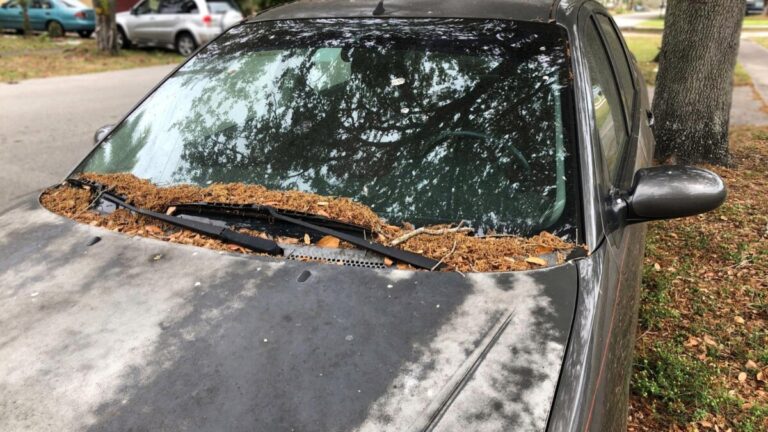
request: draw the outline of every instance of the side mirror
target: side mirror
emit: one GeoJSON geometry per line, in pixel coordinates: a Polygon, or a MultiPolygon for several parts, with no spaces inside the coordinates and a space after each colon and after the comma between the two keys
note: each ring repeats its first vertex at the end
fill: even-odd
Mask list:
{"type": "Polygon", "coordinates": [[[635,175],[632,188],[626,199],[627,203],[627,223],[636,223],[657,220],[677,218],[701,214],[718,208],[725,200],[727,193],[724,182],[717,174],[704,169],[680,166],[657,166],[639,170],[635,175]]]}
{"type": "Polygon", "coordinates": [[[97,129],[94,135],[94,145],[98,144],[103,139],[113,130],[114,126],[115,125],[108,124],[110,125],[105,125],[97,129]]]}

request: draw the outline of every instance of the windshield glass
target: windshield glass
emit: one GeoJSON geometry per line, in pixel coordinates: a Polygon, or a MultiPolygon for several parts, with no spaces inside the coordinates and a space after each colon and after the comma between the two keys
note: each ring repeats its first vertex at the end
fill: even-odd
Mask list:
{"type": "Polygon", "coordinates": [[[79,168],[83,172],[128,172],[161,185],[185,183],[243,182],[280,190],[296,190],[351,198],[368,206],[393,224],[405,221],[420,225],[466,221],[481,232],[506,232],[528,235],[545,230],[575,239],[576,220],[574,160],[570,135],[571,114],[567,109],[569,90],[565,31],[554,25],[508,21],[363,19],[279,21],[239,25],[208,45],[144,101],[79,168]]]}

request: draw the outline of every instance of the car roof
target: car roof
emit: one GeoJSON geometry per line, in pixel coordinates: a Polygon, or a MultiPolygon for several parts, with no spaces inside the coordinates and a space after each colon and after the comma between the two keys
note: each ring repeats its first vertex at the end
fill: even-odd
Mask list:
{"type": "Polygon", "coordinates": [[[361,18],[370,17],[387,18],[391,17],[406,18],[423,18],[428,17],[447,18],[510,19],[514,20],[548,22],[554,18],[556,9],[560,7],[560,0],[383,0],[383,13],[374,15],[380,0],[301,0],[268,9],[248,21],[263,21],[287,19],[326,18],[361,18]]]}

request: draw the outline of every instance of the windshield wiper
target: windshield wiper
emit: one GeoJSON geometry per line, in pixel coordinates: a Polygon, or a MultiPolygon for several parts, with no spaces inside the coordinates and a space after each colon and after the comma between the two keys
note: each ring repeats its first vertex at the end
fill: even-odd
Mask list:
{"type": "Polygon", "coordinates": [[[369,232],[364,227],[333,220],[321,216],[280,210],[270,206],[262,205],[233,205],[214,203],[186,203],[173,205],[177,212],[203,214],[225,214],[248,217],[262,217],[267,216],[272,219],[284,222],[335,237],[365,250],[371,251],[400,262],[424,269],[435,270],[441,267],[441,263],[425,256],[400,249],[383,245],[339,230],[360,230],[364,233],[369,232]],[[307,218],[314,219],[316,222],[308,222],[307,218]]]}
{"type": "Polygon", "coordinates": [[[97,197],[138,214],[165,222],[171,225],[190,230],[225,242],[230,243],[258,252],[279,255],[283,253],[282,248],[274,241],[237,232],[228,228],[208,223],[184,219],[137,207],[128,203],[121,197],[110,191],[101,184],[74,179],[68,179],[69,183],[77,186],[93,188],[97,192],[97,197]]]}

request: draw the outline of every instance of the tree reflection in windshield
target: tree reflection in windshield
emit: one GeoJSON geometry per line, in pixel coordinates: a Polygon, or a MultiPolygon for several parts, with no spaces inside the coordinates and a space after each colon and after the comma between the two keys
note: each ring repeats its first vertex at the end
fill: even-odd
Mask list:
{"type": "Polygon", "coordinates": [[[230,182],[256,183],[272,189],[295,189],[327,195],[347,196],[368,205],[392,222],[407,220],[419,224],[468,220],[478,227],[525,234],[548,228],[568,235],[574,220],[572,167],[561,102],[568,89],[564,31],[553,25],[499,21],[370,19],[282,21],[240,25],[203,50],[136,110],[84,167],[83,171],[129,171],[160,184],[230,182]],[[142,149],[129,155],[109,149],[117,146],[142,149]]]}

